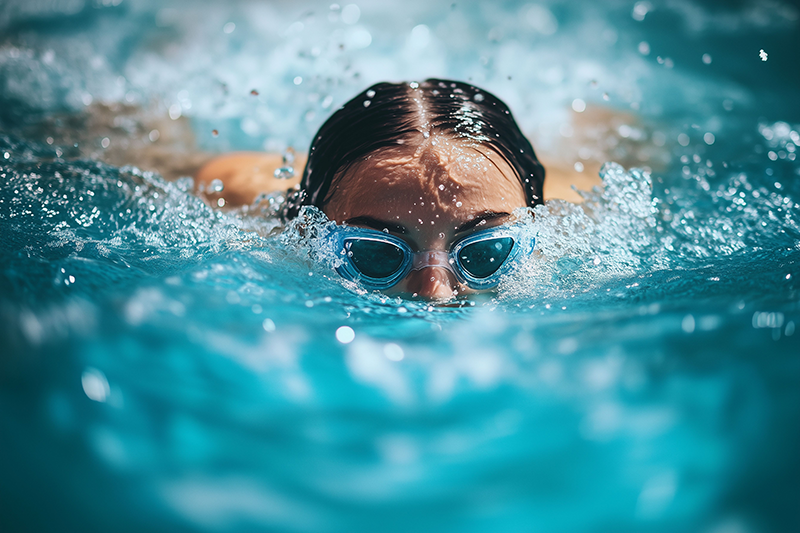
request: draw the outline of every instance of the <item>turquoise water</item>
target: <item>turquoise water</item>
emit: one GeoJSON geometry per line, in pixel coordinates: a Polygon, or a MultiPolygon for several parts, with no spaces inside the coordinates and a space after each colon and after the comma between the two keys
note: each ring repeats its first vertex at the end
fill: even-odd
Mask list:
{"type": "MultiPolygon", "coordinates": [[[[800,204],[798,73],[791,67],[798,42],[798,9],[781,3],[569,2],[386,6],[372,1],[349,6],[100,2],[6,3],[0,10],[0,304],[0,531],[463,531],[780,533],[798,531],[800,421],[800,204]],[[588,146],[620,160],[639,159],[644,170],[629,170],[610,162],[603,168],[604,188],[585,193],[582,205],[554,200],[534,212],[539,251],[495,296],[445,308],[362,293],[333,274],[314,235],[279,226],[263,203],[250,210],[214,211],[190,193],[192,182],[102,162],[104,149],[149,138],[151,116],[183,116],[203,150],[304,148],[314,131],[335,107],[373,81],[435,76],[471,79],[507,100],[540,153],[560,149],[574,99],[638,116],[588,146]],[[118,131],[95,133],[89,120],[99,103],[132,105],[118,131]]],[[[310,211],[303,220],[323,232],[326,222],[310,211]]]]}

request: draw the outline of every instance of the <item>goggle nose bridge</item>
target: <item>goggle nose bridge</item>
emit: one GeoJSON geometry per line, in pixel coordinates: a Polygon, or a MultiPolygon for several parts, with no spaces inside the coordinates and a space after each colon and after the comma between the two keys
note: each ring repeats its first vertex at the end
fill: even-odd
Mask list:
{"type": "Polygon", "coordinates": [[[427,267],[442,267],[455,272],[448,252],[442,251],[425,251],[421,252],[413,253],[413,259],[411,271],[420,270],[427,267]]]}

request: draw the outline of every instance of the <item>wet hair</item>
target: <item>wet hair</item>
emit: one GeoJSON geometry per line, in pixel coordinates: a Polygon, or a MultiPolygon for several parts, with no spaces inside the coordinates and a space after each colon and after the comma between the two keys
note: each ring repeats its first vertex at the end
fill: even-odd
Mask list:
{"type": "Polygon", "coordinates": [[[427,137],[433,132],[472,141],[491,148],[513,168],[524,190],[528,206],[532,207],[542,203],[542,194],[545,172],[538,160],[530,143],[521,132],[508,107],[497,97],[472,85],[449,80],[429,79],[420,83],[379,83],[362,92],[339,109],[323,124],[313,140],[299,190],[289,192],[283,214],[285,219],[295,218],[303,205],[313,205],[322,210],[335,188],[335,183],[349,167],[373,152],[382,148],[402,144],[420,134],[427,137]]]}

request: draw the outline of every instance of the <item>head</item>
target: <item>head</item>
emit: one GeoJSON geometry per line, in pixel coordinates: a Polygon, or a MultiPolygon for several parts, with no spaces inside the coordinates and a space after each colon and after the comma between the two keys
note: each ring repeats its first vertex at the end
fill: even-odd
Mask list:
{"type": "MultiPolygon", "coordinates": [[[[420,83],[380,84],[372,86],[336,111],[320,129],[313,141],[299,191],[287,203],[286,218],[294,217],[303,205],[314,205],[337,223],[376,229],[393,234],[406,242],[413,252],[446,252],[452,244],[473,232],[508,222],[514,209],[541,204],[544,172],[530,144],[521,132],[506,105],[493,95],[468,84],[442,80],[429,80],[420,83]]],[[[386,292],[431,299],[445,299],[472,291],[459,283],[451,270],[432,264],[415,269],[386,292]]]]}

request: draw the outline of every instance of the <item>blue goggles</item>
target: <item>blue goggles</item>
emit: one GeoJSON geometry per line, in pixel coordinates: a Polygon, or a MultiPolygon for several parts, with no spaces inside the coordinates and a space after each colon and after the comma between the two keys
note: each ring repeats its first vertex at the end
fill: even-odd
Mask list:
{"type": "Polygon", "coordinates": [[[345,279],[359,283],[368,290],[383,290],[392,287],[412,271],[434,266],[443,267],[453,272],[457,280],[471,289],[481,290],[495,287],[503,275],[511,271],[521,259],[530,255],[535,245],[535,239],[523,223],[495,227],[473,233],[455,242],[449,252],[430,251],[414,252],[404,240],[379,230],[345,226],[335,226],[329,235],[336,253],[341,262],[335,269],[345,279]]]}

